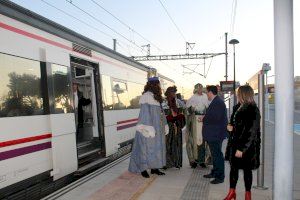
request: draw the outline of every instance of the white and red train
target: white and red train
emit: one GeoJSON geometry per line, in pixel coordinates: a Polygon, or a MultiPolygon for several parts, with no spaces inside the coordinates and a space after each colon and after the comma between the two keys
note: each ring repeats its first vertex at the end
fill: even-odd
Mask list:
{"type": "MultiPolygon", "coordinates": [[[[9,1],[0,0],[0,196],[16,190],[21,183],[29,185],[43,177],[49,178],[54,181],[65,177],[75,172],[92,167],[94,161],[101,158],[105,159],[116,154],[132,140],[135,133],[134,128],[136,124],[139,111],[138,100],[142,92],[150,68],[66,28],[9,1]],[[91,103],[84,107],[83,123],[76,138],[76,125],[73,104],[72,80],[78,82],[79,88],[85,98],[91,99],[91,103]]],[[[173,80],[160,76],[164,88],[174,84],[173,80]]]]}

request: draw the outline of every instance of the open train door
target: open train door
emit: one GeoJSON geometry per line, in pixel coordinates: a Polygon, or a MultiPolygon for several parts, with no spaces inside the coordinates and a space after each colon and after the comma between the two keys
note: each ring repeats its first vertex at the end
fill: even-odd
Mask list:
{"type": "Polygon", "coordinates": [[[86,169],[82,166],[92,165],[90,163],[94,161],[103,157],[104,154],[103,141],[104,143],[103,134],[102,117],[103,115],[101,107],[100,80],[99,73],[98,71],[99,67],[98,63],[94,63],[90,61],[80,58],[71,56],[71,69],[74,101],[75,115],[76,135],[76,139],[78,158],[78,164],[79,168],[78,172],[80,173],[82,169],[86,169]]]}
{"type": "MultiPolygon", "coordinates": [[[[73,99],[72,100],[71,79],[71,71],[69,65],[61,65],[50,63],[46,63],[47,75],[47,79],[49,99],[50,114],[49,117],[50,128],[52,135],[52,139],[51,143],[52,149],[52,156],[53,170],[51,171],[54,181],[65,176],[72,173],[77,170],[78,166],[75,135],[76,131],[74,123],[74,110],[72,105],[73,99]]],[[[46,56],[52,56],[48,51],[46,56]]]]}

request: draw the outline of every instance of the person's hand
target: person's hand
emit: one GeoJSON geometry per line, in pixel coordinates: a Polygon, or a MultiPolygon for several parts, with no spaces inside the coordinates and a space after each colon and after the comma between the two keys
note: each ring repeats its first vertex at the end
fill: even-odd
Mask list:
{"type": "Polygon", "coordinates": [[[227,130],[230,132],[234,131],[233,130],[233,126],[229,124],[227,126],[227,130]]]}
{"type": "Polygon", "coordinates": [[[200,116],[198,118],[198,122],[203,122],[204,115],[200,116]]]}
{"type": "Polygon", "coordinates": [[[235,157],[240,158],[242,158],[243,154],[243,152],[238,150],[237,150],[235,154],[235,157]]]}
{"type": "Polygon", "coordinates": [[[177,114],[172,108],[171,110],[172,116],[175,117],[177,116],[177,114]]]}

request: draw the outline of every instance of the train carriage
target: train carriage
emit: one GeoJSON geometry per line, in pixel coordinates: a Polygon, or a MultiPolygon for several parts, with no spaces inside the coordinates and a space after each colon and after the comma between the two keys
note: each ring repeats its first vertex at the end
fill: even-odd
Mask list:
{"type": "MultiPolygon", "coordinates": [[[[139,100],[150,68],[66,28],[9,1],[0,0],[0,132],[0,196],[17,187],[18,183],[38,177],[43,174],[54,181],[76,172],[85,170],[93,166],[94,161],[100,158],[104,159],[115,155],[132,141],[135,133],[134,128],[136,124],[139,111],[139,100]],[[90,104],[84,106],[83,124],[77,128],[75,116],[74,99],[72,88],[73,81],[77,84],[84,97],[91,100],[90,104]]],[[[161,75],[161,79],[169,85],[175,82],[161,75]]]]}

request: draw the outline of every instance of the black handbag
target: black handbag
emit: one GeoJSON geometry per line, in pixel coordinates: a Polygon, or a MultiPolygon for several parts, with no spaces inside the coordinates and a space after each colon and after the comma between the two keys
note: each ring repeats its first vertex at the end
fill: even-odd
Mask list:
{"type": "Polygon", "coordinates": [[[225,161],[229,161],[229,160],[232,155],[232,146],[233,136],[233,132],[228,132],[229,134],[227,135],[229,135],[227,144],[225,152],[225,161]]]}

